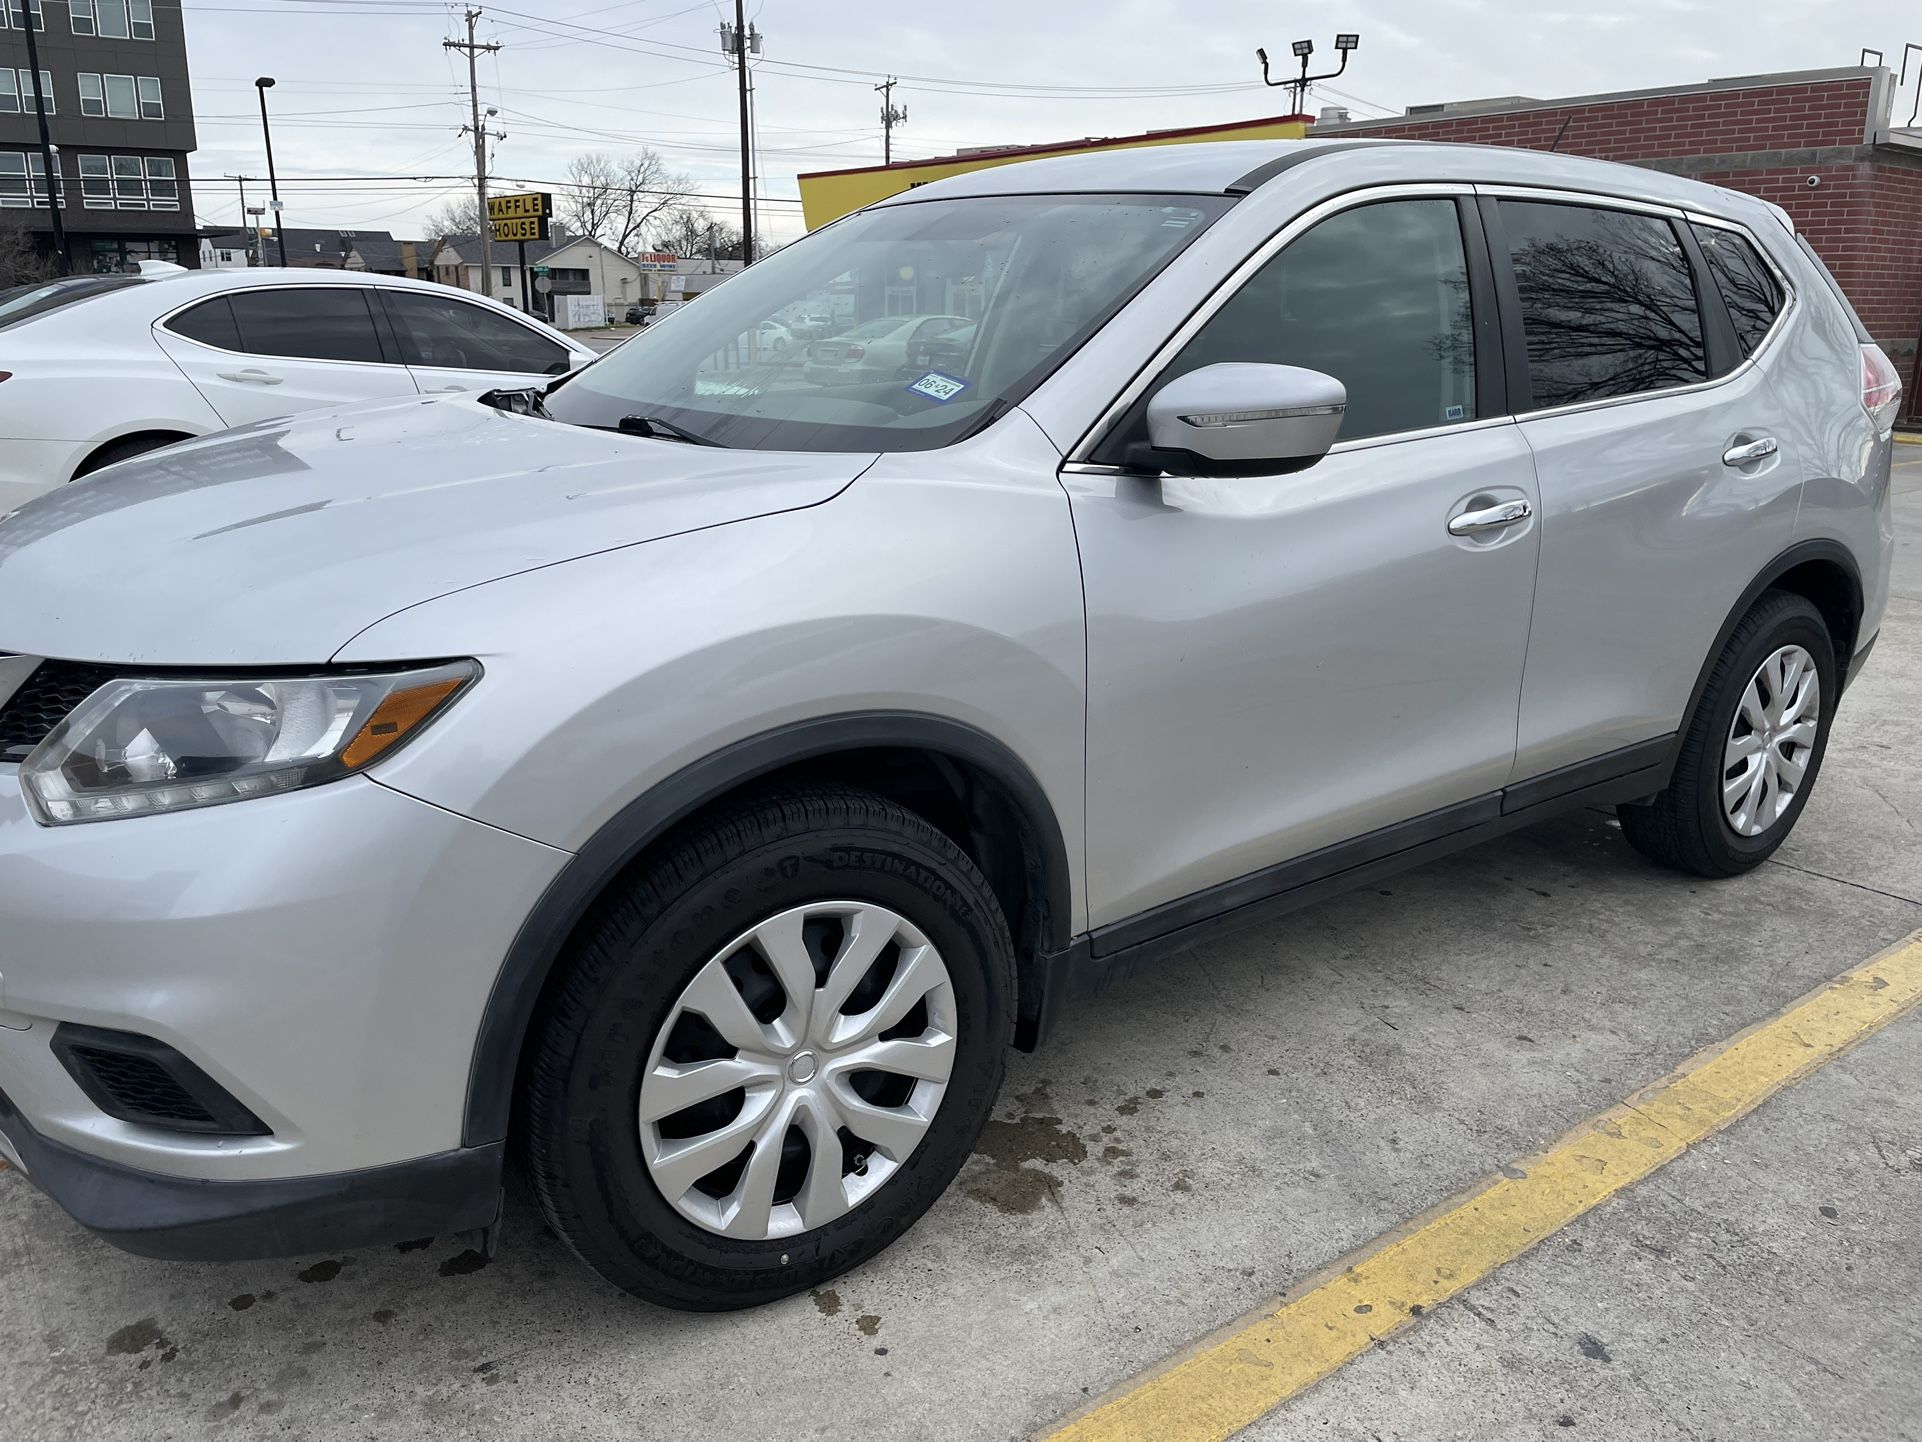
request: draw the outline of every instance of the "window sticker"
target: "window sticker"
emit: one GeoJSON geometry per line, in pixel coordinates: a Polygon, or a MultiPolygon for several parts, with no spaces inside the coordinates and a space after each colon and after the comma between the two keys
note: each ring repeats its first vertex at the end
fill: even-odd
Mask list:
{"type": "Polygon", "coordinates": [[[932,371],[905,388],[910,393],[914,393],[943,404],[952,400],[968,387],[970,382],[932,371]]]}
{"type": "Polygon", "coordinates": [[[1463,419],[1465,415],[1465,407],[1458,404],[1445,407],[1445,419],[1449,421],[1455,421],[1463,419]]]}

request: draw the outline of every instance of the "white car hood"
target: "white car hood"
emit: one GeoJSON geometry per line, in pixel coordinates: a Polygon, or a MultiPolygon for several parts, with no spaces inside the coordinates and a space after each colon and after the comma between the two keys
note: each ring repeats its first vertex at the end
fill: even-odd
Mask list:
{"type": "Polygon", "coordinates": [[[184,666],[320,663],[369,625],[419,602],[515,573],[662,537],[826,502],[875,459],[869,455],[735,451],[601,432],[496,411],[469,398],[447,397],[313,413],[223,433],[132,460],[34,499],[0,522],[0,651],[86,661],[184,666]]]}

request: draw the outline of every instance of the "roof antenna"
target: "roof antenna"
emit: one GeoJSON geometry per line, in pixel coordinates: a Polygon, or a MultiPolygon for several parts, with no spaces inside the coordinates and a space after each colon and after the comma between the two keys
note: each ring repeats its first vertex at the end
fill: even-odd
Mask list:
{"type": "Polygon", "coordinates": [[[1565,136],[1574,118],[1574,114],[1572,111],[1564,120],[1556,135],[1548,148],[1548,153],[1554,153],[1558,148],[1562,140],[1565,136]]]}

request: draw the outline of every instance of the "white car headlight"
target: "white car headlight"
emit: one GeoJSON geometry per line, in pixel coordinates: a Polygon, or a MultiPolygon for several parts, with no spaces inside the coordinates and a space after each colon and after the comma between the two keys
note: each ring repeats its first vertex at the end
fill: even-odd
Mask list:
{"type": "Polygon", "coordinates": [[[320,784],[363,769],[422,729],[480,674],[476,662],[464,661],[397,672],[228,679],[125,678],[105,683],[64,719],[22,763],[20,775],[30,806],[42,824],[62,825],[210,806],[320,784]]]}

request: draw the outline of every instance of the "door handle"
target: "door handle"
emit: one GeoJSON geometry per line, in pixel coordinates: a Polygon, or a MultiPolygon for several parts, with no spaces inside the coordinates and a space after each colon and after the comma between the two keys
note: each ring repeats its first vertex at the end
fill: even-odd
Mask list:
{"type": "Polygon", "coordinates": [[[1451,519],[1446,526],[1450,535],[1461,537],[1503,528],[1532,517],[1532,507],[1527,499],[1516,499],[1488,508],[1463,513],[1451,519]]]}
{"type": "Polygon", "coordinates": [[[244,370],[217,373],[219,378],[235,382],[268,385],[277,385],[282,383],[283,378],[257,368],[242,369],[244,370]]]}
{"type": "Polygon", "coordinates": [[[1771,437],[1763,437],[1743,444],[1734,446],[1724,452],[1722,459],[1726,466],[1737,467],[1760,461],[1776,454],[1779,448],[1776,440],[1771,437]]]}

